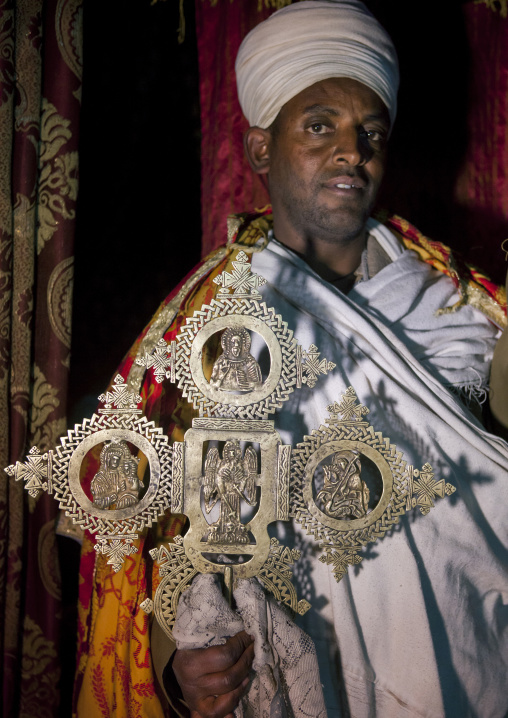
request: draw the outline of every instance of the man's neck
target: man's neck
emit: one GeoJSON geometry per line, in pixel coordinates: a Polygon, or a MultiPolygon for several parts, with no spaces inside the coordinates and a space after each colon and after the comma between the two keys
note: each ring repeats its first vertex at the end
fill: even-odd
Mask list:
{"type": "Polygon", "coordinates": [[[284,231],[284,227],[277,224],[274,217],[274,235],[277,240],[300,256],[314,271],[327,281],[334,282],[353,274],[360,265],[362,252],[366,245],[368,233],[366,229],[354,238],[343,241],[337,238],[333,239],[313,236],[303,236],[297,233],[284,231]]]}

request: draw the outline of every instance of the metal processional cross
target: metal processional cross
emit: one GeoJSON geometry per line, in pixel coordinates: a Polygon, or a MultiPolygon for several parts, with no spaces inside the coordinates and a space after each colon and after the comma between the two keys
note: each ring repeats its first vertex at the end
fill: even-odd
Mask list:
{"type": "Polygon", "coordinates": [[[4,470],[16,480],[22,480],[32,497],[47,490],[76,524],[96,535],[95,551],[106,555],[115,572],[120,569],[126,556],[137,551],[137,537],[167,510],[188,516],[189,528],[183,537],[151,551],[162,579],[153,598],[143,601],[142,609],[154,612],[164,631],[171,637],[179,598],[197,573],[221,573],[229,599],[237,581],[254,576],[280,601],[302,615],[311,605],[298,597],[291,581],[291,566],[300,553],[269,537],[268,525],[293,518],[322,549],[321,560],[330,566],[338,582],[350,565],[360,562],[362,548],[386,533],[407,510],[417,507],[426,515],[436,499],[456,490],[452,485],[436,479],[429,463],[419,470],[407,464],[394,445],[367,422],[368,408],[360,403],[352,386],[326,408],[330,416],[295,447],[283,444],[270,416],[279,410],[294,391],[305,387],[310,392],[320,377],[335,369],[335,364],[322,356],[314,344],[304,351],[281,316],[263,302],[260,290],[266,280],[252,272],[248,256],[240,249],[227,270],[214,279],[219,288],[215,298],[191,315],[170,344],[161,339],[153,352],[137,359],[137,363],[152,371],[156,382],[175,382],[182,394],[198,413],[181,442],[170,444],[165,433],[142,415],[141,397],[130,391],[123,377],[118,374],[110,391],[100,396],[99,412],[67,432],[56,448],[42,454],[33,446],[24,463],[18,462],[4,470]],[[93,448],[100,449],[100,466],[87,490],[83,487],[81,476],[84,459],[93,448]],[[203,356],[210,342],[222,348],[208,376],[204,375],[203,356]],[[371,491],[368,475],[376,472],[379,491],[371,491]],[[264,351],[251,352],[254,338],[264,351]]]}

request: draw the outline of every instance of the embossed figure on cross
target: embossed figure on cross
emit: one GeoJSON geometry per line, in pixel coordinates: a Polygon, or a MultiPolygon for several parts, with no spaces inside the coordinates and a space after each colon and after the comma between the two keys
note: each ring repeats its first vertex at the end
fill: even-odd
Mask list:
{"type": "Polygon", "coordinates": [[[128,508],[138,502],[140,489],[144,483],[137,477],[137,469],[138,459],[133,457],[126,442],[114,439],[110,442],[106,442],[100,454],[100,467],[91,482],[91,490],[93,497],[93,505],[101,509],[105,509],[115,504],[116,509],[128,508]]]}
{"type": "Polygon", "coordinates": [[[139,478],[137,474],[138,464],[138,459],[131,455],[129,459],[125,459],[121,462],[120,469],[120,479],[118,485],[118,494],[116,502],[116,509],[122,509],[133,505],[137,503],[139,499],[139,492],[141,487],[143,487],[143,483],[139,478]]]}
{"type": "Polygon", "coordinates": [[[237,440],[227,441],[224,446],[221,459],[217,448],[212,448],[208,450],[205,463],[205,474],[202,478],[206,514],[210,512],[216,504],[220,500],[220,515],[217,521],[211,525],[206,539],[209,544],[222,543],[228,544],[243,543],[249,543],[249,534],[245,525],[241,523],[241,502],[245,501],[249,506],[256,506],[257,455],[252,447],[247,448],[243,457],[240,445],[237,440]]]}
{"type": "Polygon", "coordinates": [[[251,343],[249,332],[243,327],[227,327],[221,338],[223,352],[214,363],[210,383],[213,388],[233,392],[249,392],[260,387],[262,382],[261,370],[258,363],[249,352],[251,343]]]}
{"type": "Polygon", "coordinates": [[[323,488],[316,497],[321,500],[324,506],[324,512],[329,516],[335,518],[361,518],[367,514],[370,491],[367,485],[361,478],[361,467],[360,452],[354,450],[342,450],[335,453],[329,466],[323,466],[325,476],[323,488]]]}

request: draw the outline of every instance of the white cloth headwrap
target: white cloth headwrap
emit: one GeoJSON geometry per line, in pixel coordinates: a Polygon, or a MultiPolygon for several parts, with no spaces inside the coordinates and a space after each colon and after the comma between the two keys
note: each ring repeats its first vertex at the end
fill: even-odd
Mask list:
{"type": "Polygon", "coordinates": [[[396,100],[399,78],[397,56],[390,37],[364,5],[357,0],[305,0],[279,10],[254,28],[241,43],[235,66],[240,105],[251,126],[266,128],[274,121],[283,105],[303,90],[319,81],[333,77],[346,77],[359,81],[371,89],[381,98],[388,109],[392,126],[396,115],[396,100]]]}

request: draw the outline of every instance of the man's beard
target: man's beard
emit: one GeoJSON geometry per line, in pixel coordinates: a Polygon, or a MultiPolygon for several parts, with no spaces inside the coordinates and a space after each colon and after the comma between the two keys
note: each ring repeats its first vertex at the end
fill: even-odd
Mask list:
{"type": "Polygon", "coordinates": [[[282,199],[287,213],[293,218],[292,223],[294,227],[307,233],[309,228],[313,228],[317,235],[310,238],[341,246],[347,246],[354,241],[364,232],[367,220],[369,219],[372,207],[370,206],[359,209],[355,207],[342,207],[334,211],[321,206],[317,202],[309,206],[303,206],[289,194],[285,193],[282,199]]]}
{"type": "Polygon", "coordinates": [[[350,202],[346,197],[335,209],[328,207],[322,197],[324,191],[323,187],[326,177],[316,182],[314,190],[310,192],[303,182],[296,180],[286,182],[283,192],[280,199],[292,226],[307,240],[317,240],[345,247],[362,235],[374,204],[374,198],[369,196],[368,179],[365,178],[365,189],[360,191],[368,194],[364,196],[352,197],[350,202]]]}
{"type": "Polygon", "coordinates": [[[341,246],[346,246],[353,242],[364,232],[366,223],[370,215],[370,208],[361,213],[357,211],[341,209],[340,211],[334,212],[316,206],[312,208],[303,208],[301,212],[302,219],[306,226],[312,225],[321,231],[318,238],[322,241],[341,246]]]}

